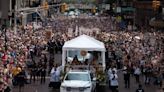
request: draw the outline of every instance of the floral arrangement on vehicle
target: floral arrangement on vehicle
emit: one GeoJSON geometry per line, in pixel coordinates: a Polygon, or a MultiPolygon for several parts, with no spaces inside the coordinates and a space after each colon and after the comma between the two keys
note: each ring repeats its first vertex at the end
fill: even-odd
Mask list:
{"type": "Polygon", "coordinates": [[[103,71],[97,71],[96,74],[97,81],[99,85],[104,85],[105,87],[106,83],[106,73],[103,71]]]}
{"type": "Polygon", "coordinates": [[[61,71],[60,75],[60,79],[62,82],[66,74],[66,72],[62,71],[61,71]]]}

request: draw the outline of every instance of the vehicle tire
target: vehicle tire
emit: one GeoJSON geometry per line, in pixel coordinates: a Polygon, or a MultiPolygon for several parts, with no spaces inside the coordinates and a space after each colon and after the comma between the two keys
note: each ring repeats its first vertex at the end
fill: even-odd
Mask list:
{"type": "Polygon", "coordinates": [[[96,92],[96,89],[95,89],[93,90],[92,91],[92,92],[96,92]]]}

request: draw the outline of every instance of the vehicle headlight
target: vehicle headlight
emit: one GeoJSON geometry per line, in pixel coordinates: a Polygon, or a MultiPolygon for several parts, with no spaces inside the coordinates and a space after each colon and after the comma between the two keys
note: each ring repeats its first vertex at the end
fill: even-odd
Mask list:
{"type": "Polygon", "coordinates": [[[60,86],[62,87],[60,88],[67,91],[71,91],[71,87],[60,86]]]}
{"type": "Polygon", "coordinates": [[[59,88],[66,90],[67,87],[63,86],[62,86],[59,88]]]}
{"type": "Polygon", "coordinates": [[[66,88],[66,87],[61,85],[60,87],[62,88],[66,88]]]}

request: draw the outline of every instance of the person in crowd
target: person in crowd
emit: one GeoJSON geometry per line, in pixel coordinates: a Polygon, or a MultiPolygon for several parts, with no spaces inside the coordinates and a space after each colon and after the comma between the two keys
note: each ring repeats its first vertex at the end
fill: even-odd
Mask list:
{"type": "Polygon", "coordinates": [[[145,60],[144,57],[140,60],[139,64],[140,62],[141,71],[143,74],[144,70],[143,72],[145,64],[145,60]]]}
{"type": "Polygon", "coordinates": [[[145,85],[150,84],[151,78],[153,74],[151,73],[153,72],[151,67],[150,66],[146,66],[148,67],[145,67],[144,71],[145,70],[144,74],[145,76],[145,85]]]}
{"type": "Polygon", "coordinates": [[[136,83],[140,83],[140,79],[141,71],[139,67],[137,66],[134,71],[134,75],[136,79],[136,83]]]}
{"type": "Polygon", "coordinates": [[[30,83],[32,83],[32,79],[35,84],[36,79],[37,67],[35,62],[30,70],[30,83]]]}
{"type": "Polygon", "coordinates": [[[40,80],[38,79],[41,78],[41,74],[42,64],[39,63],[41,62],[38,62],[36,68],[36,80],[40,80]]]}
{"type": "Polygon", "coordinates": [[[111,88],[111,80],[110,76],[112,75],[112,69],[113,68],[109,67],[108,72],[108,76],[109,84],[109,88],[111,88]]]}
{"type": "Polygon", "coordinates": [[[14,86],[18,85],[18,75],[22,70],[20,66],[18,64],[16,67],[12,69],[13,81],[13,85],[16,85],[14,86]]]}
{"type": "Polygon", "coordinates": [[[44,59],[44,63],[47,64],[48,60],[46,54],[44,54],[44,58],[42,59],[44,59]]]}
{"type": "Polygon", "coordinates": [[[115,65],[112,67],[112,71],[115,71],[116,75],[118,71],[117,70],[117,69],[115,65]]]}
{"type": "Polygon", "coordinates": [[[157,74],[155,82],[157,83],[154,83],[160,87],[162,87],[162,83],[163,85],[162,80],[163,80],[162,75],[160,69],[158,74],[157,74]]]}
{"type": "Polygon", "coordinates": [[[47,63],[43,62],[41,68],[41,73],[40,71],[41,79],[41,84],[44,83],[45,83],[46,79],[46,64],[47,63]]]}
{"type": "Polygon", "coordinates": [[[52,69],[51,72],[50,77],[51,75],[49,87],[52,87],[56,89],[60,88],[60,70],[56,64],[52,69]]]}
{"type": "Polygon", "coordinates": [[[117,89],[119,85],[118,82],[118,77],[114,70],[113,70],[111,75],[110,76],[110,84],[112,92],[118,92],[118,89],[117,89]]]}
{"type": "Polygon", "coordinates": [[[37,56],[38,50],[37,45],[35,43],[33,50],[34,55],[37,56]]]}
{"type": "Polygon", "coordinates": [[[34,54],[35,56],[34,51],[35,46],[33,45],[31,45],[30,49],[30,53],[31,59],[34,63],[34,54]]]}
{"type": "Polygon", "coordinates": [[[125,89],[126,88],[130,88],[130,70],[129,66],[124,66],[123,72],[124,76],[125,89]]]}
{"type": "Polygon", "coordinates": [[[162,88],[157,91],[158,92],[164,92],[164,88],[162,88]]]}
{"type": "Polygon", "coordinates": [[[145,92],[144,89],[143,89],[141,84],[140,83],[137,90],[136,88],[136,92],[145,92]]]}
{"type": "Polygon", "coordinates": [[[25,71],[23,69],[18,75],[17,80],[18,78],[17,82],[18,80],[19,92],[22,92],[23,91],[22,87],[23,89],[25,82],[26,84],[26,78],[25,71]]]}
{"type": "Polygon", "coordinates": [[[121,69],[121,60],[119,58],[117,61],[116,59],[117,69],[121,69]]]}
{"type": "Polygon", "coordinates": [[[7,84],[4,90],[4,92],[11,92],[11,89],[7,84]]]}
{"type": "Polygon", "coordinates": [[[76,54],[74,58],[73,57],[72,65],[79,65],[80,63],[76,54]]]}
{"type": "Polygon", "coordinates": [[[54,58],[50,58],[49,61],[49,69],[48,73],[50,74],[51,71],[54,66],[53,67],[54,62],[54,58]]]}
{"type": "Polygon", "coordinates": [[[48,50],[50,54],[50,56],[52,56],[53,58],[54,54],[54,49],[55,43],[51,40],[47,43],[48,46],[48,50]]]}
{"type": "Polygon", "coordinates": [[[4,84],[1,80],[0,82],[0,92],[3,92],[4,88],[4,84]]]}

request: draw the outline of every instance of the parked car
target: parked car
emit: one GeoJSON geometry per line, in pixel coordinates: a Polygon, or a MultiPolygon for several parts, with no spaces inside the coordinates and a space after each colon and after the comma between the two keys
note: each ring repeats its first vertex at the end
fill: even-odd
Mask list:
{"type": "Polygon", "coordinates": [[[66,74],[62,83],[61,82],[60,92],[95,92],[96,82],[96,78],[93,78],[90,72],[91,71],[85,70],[81,71],[77,71],[71,70],[73,71],[70,71],[66,74]]]}

